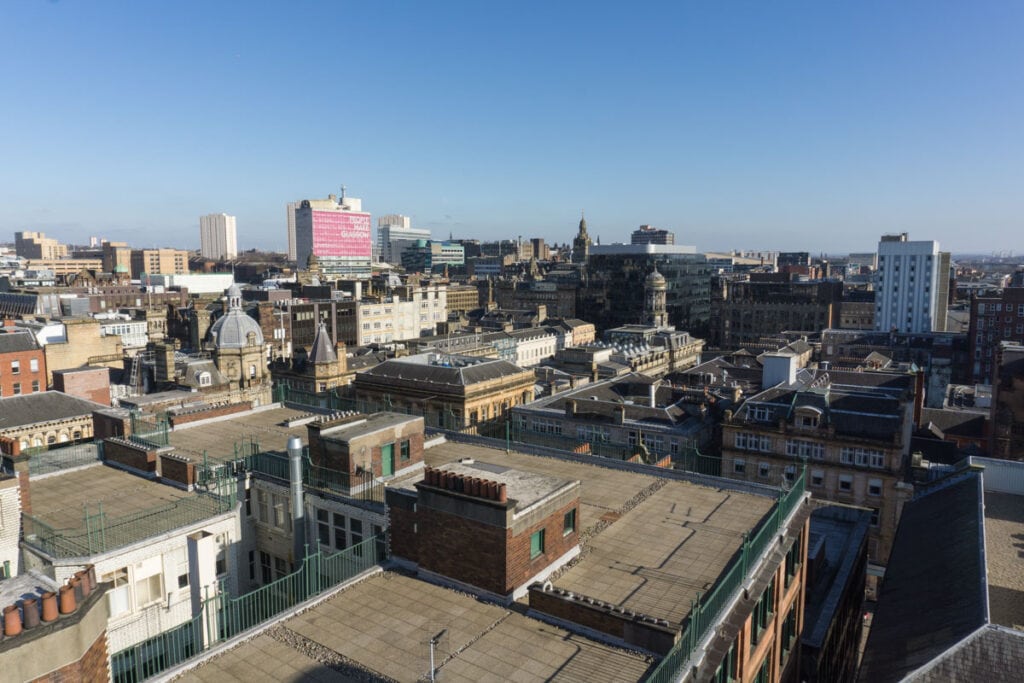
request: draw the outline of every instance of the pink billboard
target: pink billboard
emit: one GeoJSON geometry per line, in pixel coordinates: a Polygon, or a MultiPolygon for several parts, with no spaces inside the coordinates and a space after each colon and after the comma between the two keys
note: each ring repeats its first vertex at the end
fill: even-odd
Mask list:
{"type": "Polygon", "coordinates": [[[312,222],[313,252],[318,256],[330,256],[371,257],[371,218],[370,213],[325,211],[312,210],[312,222]]]}

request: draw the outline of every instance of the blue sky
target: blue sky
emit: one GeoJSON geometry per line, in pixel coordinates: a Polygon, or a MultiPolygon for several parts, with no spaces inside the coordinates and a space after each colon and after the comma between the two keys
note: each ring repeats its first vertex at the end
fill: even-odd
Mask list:
{"type": "Polygon", "coordinates": [[[675,2],[671,3],[325,2],[20,2],[0,5],[0,82],[4,91],[0,151],[0,240],[29,228],[72,242],[96,235],[140,245],[198,246],[198,216],[221,211],[237,215],[240,247],[285,248],[284,205],[298,198],[326,196],[344,183],[372,214],[403,213],[443,237],[544,237],[550,242],[568,241],[585,207],[590,233],[605,242],[628,241],[629,232],[644,223],[675,230],[678,241],[704,250],[773,248],[839,252],[872,250],[880,233],[909,230],[912,239],[936,239],[953,251],[1024,250],[1024,2],[675,2]]]}

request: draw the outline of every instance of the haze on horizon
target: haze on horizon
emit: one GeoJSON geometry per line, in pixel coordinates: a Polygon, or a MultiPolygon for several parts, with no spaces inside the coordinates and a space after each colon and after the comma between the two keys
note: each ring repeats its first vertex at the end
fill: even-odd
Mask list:
{"type": "Polygon", "coordinates": [[[486,239],[544,236],[550,243],[570,241],[583,208],[591,235],[605,243],[625,240],[640,223],[666,228],[701,250],[774,249],[826,252],[872,251],[882,233],[908,231],[912,239],[934,239],[953,252],[1024,251],[1024,4],[1003,2],[801,3],[668,3],[658,6],[521,3],[296,3],[276,5],[181,2],[163,6],[104,2],[7,3],[0,10],[0,51],[6,100],[0,185],[0,242],[19,230],[39,230],[69,243],[95,235],[139,245],[198,246],[198,216],[221,211],[237,216],[239,247],[284,250],[286,202],[335,194],[343,183],[371,214],[404,213],[436,235],[486,239]]]}

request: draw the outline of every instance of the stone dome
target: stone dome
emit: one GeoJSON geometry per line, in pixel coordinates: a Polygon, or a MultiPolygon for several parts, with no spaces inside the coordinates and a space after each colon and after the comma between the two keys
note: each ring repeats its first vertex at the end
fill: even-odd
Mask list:
{"type": "Polygon", "coordinates": [[[663,289],[667,288],[667,282],[663,275],[655,269],[649,274],[645,280],[645,288],[663,289]]]}
{"type": "Polygon", "coordinates": [[[234,283],[226,292],[229,307],[227,313],[214,322],[210,329],[211,338],[216,349],[243,348],[251,345],[262,345],[264,340],[259,324],[252,318],[245,313],[241,306],[241,291],[234,283]],[[250,334],[254,337],[250,344],[250,334]]]}

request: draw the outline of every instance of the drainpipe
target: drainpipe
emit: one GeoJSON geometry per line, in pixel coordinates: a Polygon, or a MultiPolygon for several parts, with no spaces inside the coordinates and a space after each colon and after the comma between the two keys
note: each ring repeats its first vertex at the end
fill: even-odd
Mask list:
{"type": "Polygon", "coordinates": [[[306,528],[304,510],[302,471],[302,442],[299,437],[293,436],[288,440],[287,449],[289,460],[293,538],[293,556],[296,567],[305,559],[306,551],[306,528]]]}

